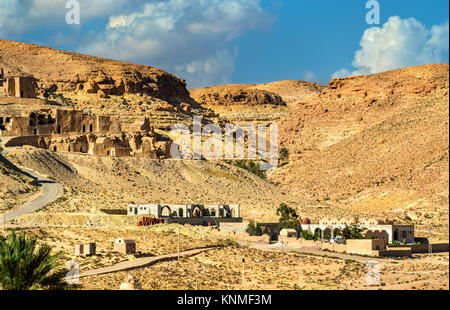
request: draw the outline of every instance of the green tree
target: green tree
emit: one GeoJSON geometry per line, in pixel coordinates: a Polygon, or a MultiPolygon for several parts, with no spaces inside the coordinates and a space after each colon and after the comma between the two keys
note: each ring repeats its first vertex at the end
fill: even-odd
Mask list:
{"type": "Polygon", "coordinates": [[[250,221],[250,222],[248,225],[246,232],[249,233],[250,236],[262,236],[263,233],[259,223],[255,223],[254,221],[250,221]]]}
{"type": "Polygon", "coordinates": [[[325,229],[323,233],[323,239],[326,240],[330,240],[332,235],[331,228],[329,228],[329,227],[325,229]]]}
{"type": "Polygon", "coordinates": [[[24,233],[18,236],[12,231],[8,239],[0,235],[0,286],[5,290],[26,290],[39,287],[56,288],[62,288],[63,278],[66,272],[56,271],[60,266],[59,260],[60,258],[60,253],[53,255],[51,253],[51,249],[48,245],[44,244],[38,247],[36,238],[26,238],[24,233]]]}
{"type": "Polygon", "coordinates": [[[341,234],[343,239],[365,239],[364,235],[363,234],[364,228],[355,222],[355,223],[350,226],[346,225],[345,228],[342,229],[342,233],[341,234]]]}
{"type": "Polygon", "coordinates": [[[290,207],[286,204],[282,202],[276,212],[277,215],[280,216],[279,222],[282,229],[298,229],[299,223],[299,217],[296,213],[296,210],[290,207]]]}
{"type": "Polygon", "coordinates": [[[281,161],[287,160],[289,157],[289,152],[287,148],[283,147],[279,152],[279,156],[281,161]]]}

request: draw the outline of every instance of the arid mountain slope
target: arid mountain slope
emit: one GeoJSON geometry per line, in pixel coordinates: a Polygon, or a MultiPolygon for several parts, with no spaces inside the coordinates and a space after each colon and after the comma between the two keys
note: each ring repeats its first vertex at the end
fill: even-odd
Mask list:
{"type": "MultiPolygon", "coordinates": [[[[63,51],[31,44],[10,41],[0,40],[0,68],[4,69],[6,76],[23,75],[31,75],[38,79],[39,95],[61,105],[83,110],[87,109],[96,114],[107,115],[119,115],[124,123],[132,123],[137,119],[145,116],[149,118],[156,129],[168,130],[175,124],[192,122],[192,114],[202,114],[206,119],[215,117],[213,112],[200,106],[191,98],[184,81],[160,69],[149,66],[140,65],[63,51]]],[[[8,104],[19,101],[12,98],[0,98],[0,103],[8,104]]],[[[42,100],[41,105],[49,102],[42,100]]]]}
{"type": "Polygon", "coordinates": [[[209,204],[240,204],[242,216],[247,220],[277,221],[276,210],[280,203],[285,202],[298,209],[301,214],[317,220],[326,214],[345,215],[341,208],[332,208],[327,204],[312,203],[300,197],[287,195],[274,185],[247,171],[224,163],[205,161],[175,160],[158,160],[130,158],[102,158],[71,154],[59,154],[29,147],[13,149],[7,156],[13,163],[29,167],[60,182],[65,187],[65,195],[60,201],[47,208],[47,212],[90,212],[97,213],[102,209],[117,209],[124,210],[129,203],[145,204],[149,203],[196,204],[202,203],[209,204]]]}
{"type": "Polygon", "coordinates": [[[29,74],[38,79],[40,87],[56,92],[73,92],[77,90],[81,90],[91,93],[96,93],[100,90],[107,94],[142,93],[166,100],[187,100],[189,96],[185,82],[160,69],[148,66],[134,64],[57,50],[32,44],[0,40],[0,66],[11,74],[29,74]]]}
{"type": "Polygon", "coordinates": [[[262,106],[267,105],[280,106],[284,106],[289,103],[293,103],[307,101],[311,98],[315,98],[322,90],[325,86],[316,83],[301,81],[280,81],[264,84],[246,84],[224,85],[190,90],[192,98],[202,105],[211,106],[262,106]]]}
{"type": "Polygon", "coordinates": [[[37,184],[35,184],[33,179],[23,174],[13,165],[0,154],[0,213],[11,208],[16,204],[22,203],[29,196],[37,190],[37,184]]]}
{"type": "Polygon", "coordinates": [[[224,121],[234,123],[255,123],[264,124],[276,122],[284,116],[293,104],[309,102],[318,96],[325,86],[315,83],[300,81],[280,81],[264,84],[240,84],[215,86],[206,88],[190,90],[191,97],[204,107],[212,110],[219,115],[224,121]]]}
{"type": "Polygon", "coordinates": [[[280,145],[289,149],[291,156],[290,164],[278,169],[269,179],[278,184],[282,189],[308,198],[339,203],[348,207],[375,211],[420,209],[421,211],[408,217],[426,218],[432,216],[448,223],[449,167],[449,64],[413,67],[372,75],[333,80],[322,92],[315,103],[299,105],[280,121],[280,145]]]}

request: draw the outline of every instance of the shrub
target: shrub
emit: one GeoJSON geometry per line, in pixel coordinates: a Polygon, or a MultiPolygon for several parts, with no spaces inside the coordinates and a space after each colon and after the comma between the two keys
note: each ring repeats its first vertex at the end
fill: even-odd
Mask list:
{"type": "Polygon", "coordinates": [[[302,230],[300,234],[301,238],[302,238],[306,240],[314,240],[316,239],[314,235],[310,232],[306,230],[302,230]]]}
{"type": "Polygon", "coordinates": [[[279,152],[279,156],[280,160],[282,160],[283,161],[288,159],[289,157],[289,152],[287,148],[283,147],[279,152]]]}
{"type": "Polygon", "coordinates": [[[233,166],[234,165],[242,169],[244,169],[264,179],[266,179],[266,173],[263,169],[262,171],[261,168],[259,164],[253,161],[243,160],[240,160],[233,162],[233,166]]]}
{"type": "Polygon", "coordinates": [[[254,221],[250,221],[250,222],[247,228],[246,232],[251,236],[262,236],[263,233],[259,223],[255,223],[254,221]]]}

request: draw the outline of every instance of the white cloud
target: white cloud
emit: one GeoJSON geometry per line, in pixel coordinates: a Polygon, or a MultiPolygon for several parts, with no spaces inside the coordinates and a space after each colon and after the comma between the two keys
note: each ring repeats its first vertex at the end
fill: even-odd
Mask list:
{"type": "Polygon", "coordinates": [[[158,66],[178,76],[187,80],[189,87],[201,87],[213,84],[230,82],[234,69],[234,61],[238,50],[232,45],[233,41],[245,31],[265,27],[272,22],[272,18],[262,10],[259,0],[225,0],[157,0],[145,4],[140,10],[126,14],[110,16],[108,25],[102,32],[97,34],[95,40],[81,46],[78,50],[83,53],[158,66]]]}
{"type": "Polygon", "coordinates": [[[333,74],[333,78],[353,75],[370,74],[410,66],[445,62],[449,62],[449,22],[447,21],[440,25],[434,25],[429,29],[414,18],[402,19],[398,16],[391,17],[382,27],[373,27],[366,30],[363,35],[360,43],[361,49],[356,52],[352,64],[354,70],[343,68],[333,74]]]}
{"type": "Polygon", "coordinates": [[[317,76],[313,71],[309,70],[303,73],[303,80],[311,82],[316,82],[318,81],[318,77],[317,76]]]}
{"type": "MultiPolygon", "coordinates": [[[[58,26],[59,28],[66,25],[65,20],[65,16],[68,10],[65,6],[67,1],[65,0],[0,0],[0,35],[3,37],[10,37],[19,36],[27,31],[36,29],[37,24],[39,27],[52,26],[58,26]]],[[[144,0],[77,0],[80,5],[80,14],[82,23],[93,19],[108,17],[118,11],[129,12],[131,7],[135,7],[141,5],[144,0]]]]}
{"type": "Polygon", "coordinates": [[[237,50],[233,45],[233,41],[246,31],[266,27],[272,23],[273,18],[261,8],[260,0],[80,0],[81,27],[68,26],[65,22],[65,16],[68,10],[65,6],[67,0],[0,0],[0,37],[7,39],[18,39],[28,31],[35,30],[37,25],[49,32],[47,44],[62,44],[72,46],[78,45],[78,52],[156,66],[187,80],[189,87],[198,87],[216,83],[227,83],[231,81],[237,50]],[[109,20],[101,31],[90,31],[82,37],[81,28],[87,22],[96,19],[101,23],[105,18],[109,20]]]}

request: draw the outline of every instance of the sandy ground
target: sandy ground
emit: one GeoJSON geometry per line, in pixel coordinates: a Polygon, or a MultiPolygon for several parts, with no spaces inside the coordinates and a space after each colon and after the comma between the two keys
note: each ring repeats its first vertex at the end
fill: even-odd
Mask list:
{"type": "MultiPolygon", "coordinates": [[[[78,286],[70,287],[74,289],[98,289],[116,290],[128,275],[132,274],[140,283],[144,289],[155,290],[233,290],[237,289],[266,290],[326,290],[330,289],[347,290],[393,290],[449,289],[449,253],[418,255],[408,259],[387,260],[379,259],[379,281],[373,285],[367,282],[368,269],[365,263],[359,262],[356,257],[352,260],[291,252],[241,247],[232,242],[219,240],[213,237],[214,232],[211,228],[201,227],[187,227],[176,225],[162,225],[146,228],[136,227],[129,225],[124,228],[110,227],[78,227],[66,225],[58,227],[25,227],[18,230],[39,238],[39,242],[45,242],[54,247],[54,251],[63,251],[63,262],[74,260],[78,262],[81,272],[112,265],[144,256],[155,256],[177,252],[178,244],[178,228],[180,228],[181,251],[213,245],[225,246],[178,261],[161,262],[148,267],[110,274],[82,278],[78,286]],[[135,239],[138,253],[131,255],[120,254],[113,251],[113,242],[120,237],[135,239]],[[74,244],[86,242],[97,242],[97,255],[89,257],[74,257],[74,244]],[[242,284],[242,258],[245,258],[244,273],[244,284],[242,284]]],[[[1,229],[0,233],[5,234],[1,229]]]]}

